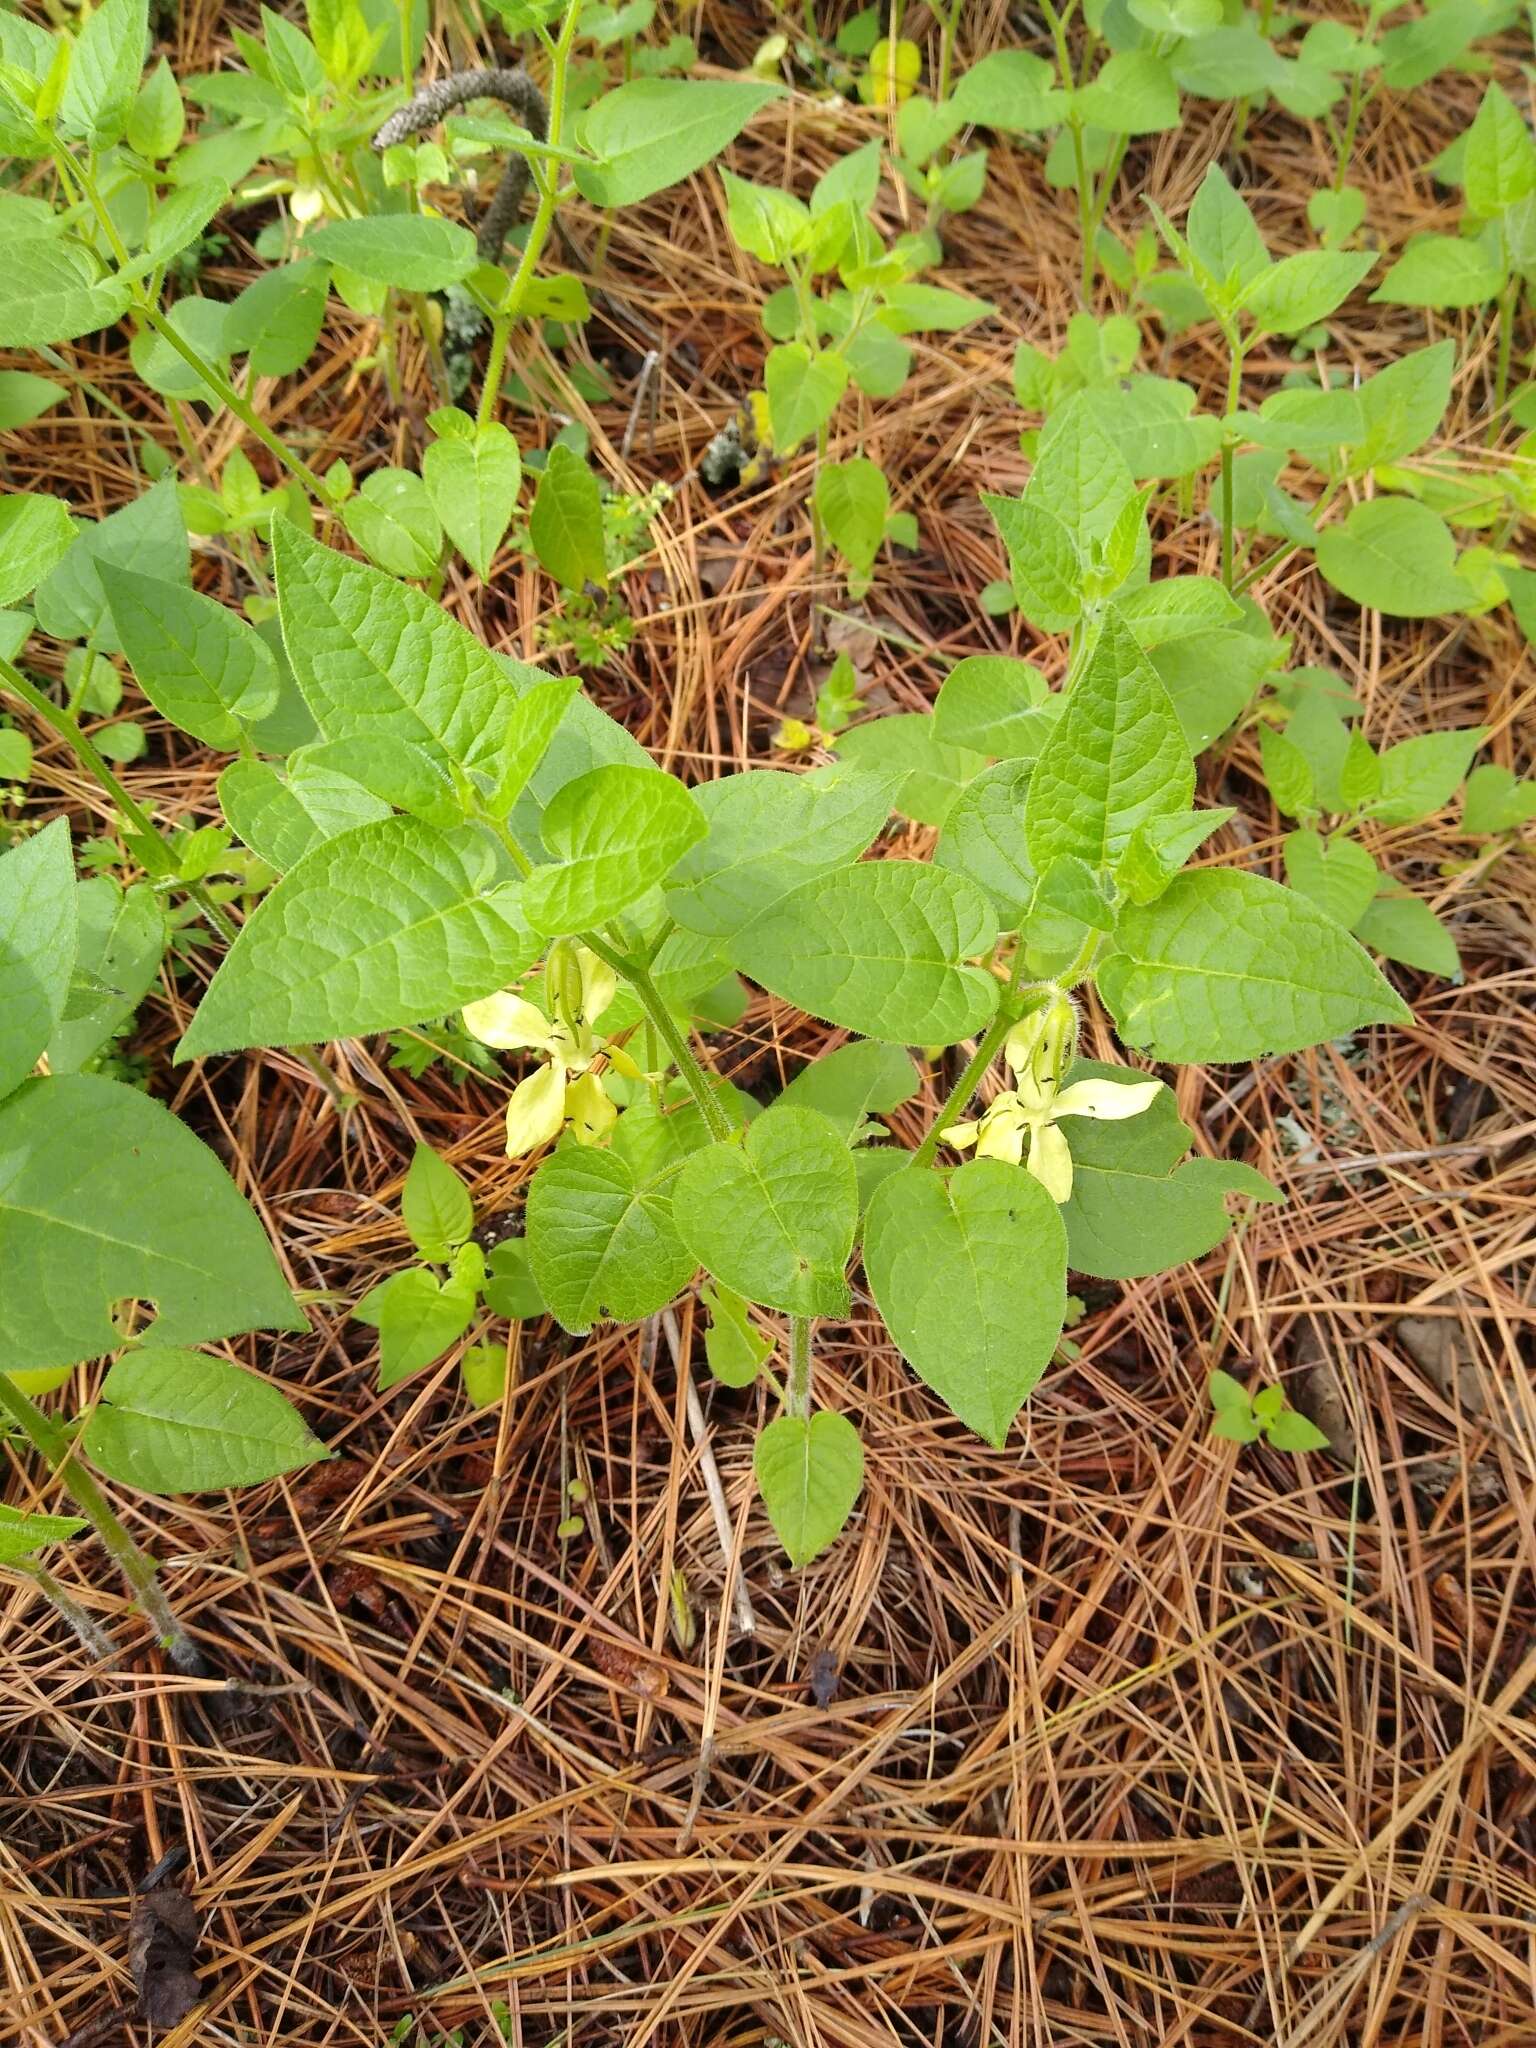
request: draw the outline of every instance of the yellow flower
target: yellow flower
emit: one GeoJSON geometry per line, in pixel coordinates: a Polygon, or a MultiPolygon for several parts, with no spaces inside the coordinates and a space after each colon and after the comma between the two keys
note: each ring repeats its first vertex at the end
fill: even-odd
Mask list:
{"type": "Polygon", "coordinates": [[[595,953],[562,939],[550,949],[543,972],[548,1011],[507,989],[463,1008],[464,1027],[484,1043],[503,1050],[531,1050],[546,1054],[547,1061],[515,1087],[507,1108],[507,1157],[516,1159],[554,1140],[568,1118],[579,1143],[599,1144],[618,1115],[596,1076],[588,1070],[607,1044],[591,1027],[610,1005],[617,988],[616,974],[595,953]]]}
{"type": "Polygon", "coordinates": [[[518,1158],[552,1141],[559,1133],[564,1122],[567,1087],[565,1069],[556,1062],[539,1067],[515,1088],[509,1100],[506,1116],[506,1151],[509,1159],[518,1158]]]}
{"type": "Polygon", "coordinates": [[[1062,1078],[1075,1055],[1077,1023],[1071,1000],[1057,990],[1009,1032],[1003,1047],[1004,1059],[1016,1078],[1014,1087],[999,1094],[978,1119],[949,1126],[943,1140],[958,1150],[974,1147],[977,1155],[1023,1165],[1059,1205],[1072,1196],[1073,1160],[1067,1140],[1056,1124],[1068,1115],[1120,1121],[1138,1115],[1151,1105],[1162,1084],[1154,1079],[1127,1084],[1090,1078],[1063,1087],[1062,1078]]]}

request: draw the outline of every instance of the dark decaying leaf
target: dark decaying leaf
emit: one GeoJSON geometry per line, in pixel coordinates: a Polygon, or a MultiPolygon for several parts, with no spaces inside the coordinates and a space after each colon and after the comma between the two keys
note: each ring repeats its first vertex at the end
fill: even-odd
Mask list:
{"type": "Polygon", "coordinates": [[[128,1962],[137,1993],[139,2014],[153,2027],[163,2029],[178,2025],[195,2007],[201,1995],[193,1964],[198,1938],[199,1914],[191,1899],[179,1889],[164,1887],[142,1895],[135,1904],[130,1925],[128,1962]]]}

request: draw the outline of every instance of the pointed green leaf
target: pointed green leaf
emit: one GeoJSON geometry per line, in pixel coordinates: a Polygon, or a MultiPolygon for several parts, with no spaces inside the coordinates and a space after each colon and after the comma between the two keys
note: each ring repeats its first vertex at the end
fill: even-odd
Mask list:
{"type": "Polygon", "coordinates": [[[607,579],[602,502],[598,479],[587,463],[567,444],[557,441],[549,452],[529,518],[529,540],[541,565],[566,589],[580,592],[588,582],[606,586],[607,579]]]}
{"type": "Polygon", "coordinates": [[[1083,572],[1072,533],[1055,512],[1029,498],[1014,500],[983,492],[982,500],[997,526],[1008,552],[1012,590],[1027,618],[1044,632],[1068,631],[1082,614],[1083,572]]]}
{"type": "Polygon", "coordinates": [[[536,930],[552,937],[591,929],[636,901],[668,874],[686,850],[706,835],[706,820],[692,794],[678,780],[655,768],[620,764],[595,769],[562,787],[545,810],[541,835],[555,865],[536,869],[524,886],[524,912],[536,930]]]}
{"type": "Polygon", "coordinates": [[[29,1075],[63,1017],[76,955],[77,937],[76,889],[67,822],[58,817],[0,857],[0,1098],[8,1094],[29,1075]]]}
{"type": "Polygon", "coordinates": [[[1031,759],[1038,754],[1061,707],[1052,698],[1046,677],[1029,663],[1009,657],[981,655],[963,658],[943,681],[934,708],[936,736],[945,743],[999,758],[1031,759]]]}
{"type": "Polygon", "coordinates": [[[753,1457],[758,1488],[775,1530],[794,1568],[801,1568],[827,1549],[844,1527],[858,1497],[863,1479],[863,1454],[858,1434],[846,1417],[831,1411],[820,1411],[808,1418],[784,1415],[769,1424],[759,1436],[753,1457]]]}
{"type": "Polygon", "coordinates": [[[997,1005],[998,983],[986,970],[965,963],[989,950],[997,934],[997,916],[978,887],[958,876],[911,861],[863,863],[802,884],[726,943],[727,957],[739,970],[805,1011],[869,1037],[909,1044],[948,1044],[983,1027],[997,1005]]]}
{"type": "Polygon", "coordinates": [[[673,1190],[673,1219],[677,1231],[696,1259],[718,1280],[752,1301],[800,1316],[846,1316],[850,1302],[845,1273],[857,1220],[857,1185],[852,1157],[836,1126],[816,1111],[779,1105],[767,1111],[748,1128],[744,1143],[720,1142],[693,1154],[684,1164],[673,1190]]]}
{"type": "Polygon", "coordinates": [[[140,688],[162,716],[211,747],[231,752],[239,747],[245,723],[267,717],[279,699],[279,678],[273,654],[258,632],[227,607],[189,589],[103,561],[97,570],[122,644],[140,688]]]}
{"type": "Polygon", "coordinates": [[[1408,895],[1385,894],[1377,896],[1355,923],[1354,932],[1361,943],[1393,961],[1447,979],[1459,979],[1461,971],[1459,952],[1451,932],[1426,903],[1408,895]]]}
{"type": "Polygon", "coordinates": [[[1126,1043],[1146,1049],[1157,1059],[1182,1062],[1241,1061],[1292,1051],[1380,1022],[1411,1023],[1411,1014],[1357,942],[1310,902],[1259,875],[1214,867],[1185,873],[1155,903],[1121,911],[1114,951],[1098,971],[1098,986],[1126,1043]]]}
{"type": "Polygon", "coordinates": [[[82,249],[51,234],[19,237],[6,243],[7,292],[0,310],[0,347],[19,349],[38,348],[93,333],[118,321],[131,301],[128,284],[117,278],[103,278],[96,260],[82,249]]]}
{"type": "Polygon", "coordinates": [[[1003,930],[1016,929],[1033,900],[1038,876],[1028,850],[1025,828],[1027,798],[1034,765],[1030,760],[1004,760],[996,762],[967,786],[948,813],[934,856],[935,865],[956,870],[982,887],[993,901],[1003,930]]]}
{"type": "Polygon", "coordinates": [[[1470,589],[1455,574],[1456,549],[1453,535],[1443,519],[1426,505],[1409,498],[1381,497],[1356,504],[1343,523],[1326,527],[1317,535],[1317,565],[1332,586],[1357,604],[1397,617],[1426,617],[1464,611],[1470,600],[1470,589]]]}
{"type": "Polygon", "coordinates": [[[869,1284],[895,1343],[915,1370],[966,1425],[1000,1448],[1019,1409],[1051,1360],[1065,1317],[1066,1232],[1055,1202],[1021,1166],[980,1158],[945,1176],[922,1169],[903,1170],[882,1183],[870,1200],[863,1251],[869,1284]]]}
{"type": "Polygon", "coordinates": [[[83,1442],[87,1458],[111,1479],[151,1494],[205,1492],[250,1485],[327,1458],[329,1454],[279,1388],[220,1357],[155,1345],[129,1352],[112,1365],[85,1428],[83,1442]]]}
{"type": "Polygon", "coordinates": [[[1194,791],[1194,764],[1174,708],[1158,676],[1116,609],[1108,606],[1094,650],[1034,768],[1026,807],[1026,835],[1031,858],[1038,869],[1065,855],[1076,856],[1094,870],[1115,866],[1137,827],[1149,820],[1188,810],[1194,791]]]}
{"type": "Polygon", "coordinates": [[[72,545],[75,529],[68,507],[60,499],[46,495],[16,492],[0,500],[0,605],[9,606],[26,597],[56,566],[72,545]]]}
{"type": "Polygon", "coordinates": [[[352,779],[299,756],[285,775],[269,762],[246,757],[228,764],[218,779],[219,802],[230,827],[246,846],[281,873],[295,866],[304,855],[341,832],[388,817],[391,807],[352,779]]]}
{"type": "Polygon", "coordinates": [[[94,150],[101,151],[122,140],[139,86],[146,50],[148,11],[147,0],[102,0],[83,20],[73,48],[58,117],[63,135],[84,140],[94,150]]]}
{"type": "Polygon", "coordinates": [[[394,1274],[369,1292],[353,1311],[354,1319],[376,1327],[379,1334],[379,1389],[385,1392],[433,1364],[465,1333],[474,1317],[477,1290],[456,1275],[444,1281],[423,1267],[410,1267],[394,1274]]]}
{"type": "Polygon", "coordinates": [[[488,578],[495,555],[515,511],[521,476],[521,461],[517,441],[505,427],[493,422],[462,435],[451,435],[432,442],[422,457],[422,474],[443,529],[483,581],[488,578]]]}
{"type": "Polygon", "coordinates": [[[849,367],[843,357],[824,350],[813,356],[803,343],[795,342],[771,349],[766,361],[764,376],[775,453],[786,456],[826,425],[838,403],[849,380],[849,367]]]}
{"type": "Polygon", "coordinates": [[[300,690],[326,738],[343,739],[381,732],[438,746],[463,765],[483,764],[496,752],[515,696],[497,659],[423,592],[406,587],[387,574],[317,544],[286,520],[273,521],[273,550],[284,641],[300,690]]]}
{"type": "Polygon", "coordinates": [[[521,910],[519,881],[496,879],[494,849],[478,828],[439,829],[402,815],[371,823],[319,846],[301,860],[257,907],[218,970],[176,1053],[178,1060],[255,1045],[288,1045],[394,1029],[445,1013],[504,988],[531,964],[540,947],[521,910]]]}
{"type": "Polygon", "coordinates": [[[455,1169],[426,1143],[417,1142],[402,1190],[402,1219],[414,1245],[423,1257],[443,1263],[450,1249],[466,1241],[473,1228],[473,1208],[468,1189],[455,1169]]]}
{"type": "Polygon", "coordinates": [[[128,1020],[155,979],[167,945],[167,921],[161,899],[149,883],[141,882],[124,889],[113,877],[97,875],[79,884],[76,894],[79,937],[77,970],[93,977],[93,993],[84,1007],[69,1003],[47,1044],[48,1071],[54,1075],[76,1072],[107,1044],[114,1032],[128,1020]]]}
{"type": "Polygon", "coordinates": [[[440,218],[404,213],[326,222],[306,232],[300,252],[303,257],[319,257],[373,283],[419,292],[439,291],[461,282],[479,262],[474,236],[463,225],[440,218]]]}
{"type": "Polygon", "coordinates": [[[1343,833],[1326,839],[1314,830],[1305,829],[1288,834],[1282,847],[1287,883],[1345,929],[1352,930],[1375,896],[1378,880],[1377,864],[1363,846],[1343,833]]]}
{"type": "Polygon", "coordinates": [[[68,1075],[28,1083],[0,1107],[0,1348],[0,1372],[65,1364],[115,1351],[123,1341],[110,1316],[114,1303],[135,1298],[154,1304],[156,1342],[196,1344],[252,1328],[305,1328],[259,1224],[212,1152],[163,1107],[134,1088],[93,1075],[68,1075]]]}
{"type": "Polygon", "coordinates": [[[745,925],[797,885],[855,861],[884,826],[892,805],[892,777],[836,764],[804,774],[758,769],[722,777],[693,791],[708,826],[705,837],[685,852],[667,879],[667,909],[679,924],[702,934],[723,937],[745,925]]]}
{"type": "MultiPolygon", "coordinates": [[[[1164,1271],[1199,1258],[1223,1241],[1231,1225],[1224,1197],[1233,1192],[1270,1203],[1282,1198],[1268,1180],[1241,1162],[1186,1157],[1193,1134],[1179,1116],[1171,1091],[1164,1087],[1146,1110],[1127,1120],[1068,1117],[1060,1123],[1074,1159],[1072,1195],[1061,1211],[1068,1234],[1068,1268],[1102,1278],[1128,1279],[1164,1271]]],[[[1072,1068],[1069,1081],[1092,1078],[1133,1086],[1147,1077],[1132,1070],[1083,1060],[1072,1068]]]]}
{"type": "Polygon", "coordinates": [[[28,1513],[0,1504],[0,1565],[14,1566],[44,1545],[67,1540],[89,1526],[85,1520],[75,1517],[28,1513]]]}
{"type": "Polygon", "coordinates": [[[653,1313],[676,1295],[696,1269],[696,1261],[683,1244],[672,1221],[670,1191],[675,1166],[643,1179],[620,1154],[566,1143],[540,1165],[530,1187],[526,1215],[527,1242],[533,1277],[556,1318],[572,1334],[583,1334],[601,1317],[630,1322],[653,1313]]]}
{"type": "Polygon", "coordinates": [[[705,1332],[706,1359],[712,1376],[724,1385],[739,1388],[753,1385],[763,1362],[772,1354],[774,1346],[751,1322],[746,1301],[728,1288],[704,1282],[699,1287],[699,1298],[711,1317],[705,1332]]]}
{"type": "Polygon", "coordinates": [[[1377,260],[1374,252],[1311,250],[1292,255],[1264,270],[1245,289],[1239,301],[1240,310],[1253,320],[1262,333],[1294,334],[1327,318],[1354,290],[1377,260]]]}
{"type": "Polygon", "coordinates": [[[33,603],[39,627],[62,640],[89,637],[97,652],[121,652],[119,637],[98,571],[102,563],[138,569],[164,582],[185,585],[189,582],[189,546],[174,480],[168,477],[99,522],[80,527],[68,552],[37,589],[33,603]]]}
{"type": "Polygon", "coordinates": [[[762,106],[781,95],[783,88],[775,83],[753,81],[638,78],[602,95],[581,118],[578,133],[581,144],[598,162],[578,162],[571,172],[581,195],[601,207],[631,206],[688,176],[718,156],[762,106]]]}

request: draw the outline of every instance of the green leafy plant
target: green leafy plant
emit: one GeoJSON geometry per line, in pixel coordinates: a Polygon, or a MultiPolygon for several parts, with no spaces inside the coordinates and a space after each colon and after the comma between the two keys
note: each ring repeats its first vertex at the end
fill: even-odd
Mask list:
{"type": "Polygon", "coordinates": [[[905,384],[913,357],[902,336],[923,331],[955,331],[992,313],[989,303],[915,280],[939,252],[925,234],[907,234],[886,247],[869,221],[881,177],[881,148],[876,140],[842,158],[818,180],[808,200],[722,172],[728,228],[738,247],[789,280],[764,302],[763,324],[774,345],[765,361],[763,396],[757,411],[761,442],[782,459],[813,438],[824,454],[830,423],[850,382],[868,397],[892,397],[905,384]],[[817,289],[823,279],[836,279],[831,289],[817,289]]]}
{"type": "MultiPolygon", "coordinates": [[[[1394,883],[1359,838],[1360,827],[1368,822],[1388,828],[1422,821],[1449,807],[1462,789],[1473,756],[1488,736],[1480,727],[1415,735],[1377,753],[1350,715],[1357,708],[1333,676],[1322,670],[1295,670],[1279,686],[1259,730],[1265,779],[1278,810],[1301,821],[1282,843],[1287,882],[1377,953],[1405,965],[1451,978],[1460,975],[1460,961],[1452,933],[1429,906],[1394,883]]],[[[1500,783],[1500,802],[1507,804],[1510,792],[1500,783]]],[[[1490,803],[1487,816],[1508,815],[1490,803]]]]}
{"type": "Polygon", "coordinates": [[[1224,1371],[1216,1370],[1209,1375],[1208,1389],[1214,1417],[1210,1432],[1215,1437],[1240,1444],[1256,1442],[1262,1436],[1272,1449],[1296,1453],[1325,1449],[1330,1439],[1307,1417],[1286,1405],[1283,1387],[1272,1384],[1252,1391],[1224,1371]]]}
{"type": "MultiPolygon", "coordinates": [[[[470,1193],[456,1170],[428,1146],[419,1143],[402,1187],[401,1212],[405,1230],[423,1263],[400,1269],[368,1292],[352,1311],[355,1318],[379,1332],[379,1387],[384,1391],[426,1369],[456,1345],[483,1311],[519,1322],[544,1313],[544,1305],[529,1272],[525,1247],[518,1237],[501,1238],[487,1254],[473,1237],[474,1217],[470,1193]]],[[[460,1365],[465,1389],[478,1405],[498,1398],[507,1374],[506,1347],[475,1343],[461,1352],[460,1365]]]]}
{"type": "MultiPolygon", "coordinates": [[[[180,1047],[182,1057],[390,1029],[459,1004],[469,1029],[496,1046],[537,1055],[508,1101],[508,1150],[547,1151],[529,1185],[525,1244],[533,1288],[567,1330],[655,1313],[704,1267],[720,1325],[739,1301],[785,1315],[789,1327],[782,1415],[759,1443],[758,1478],[786,1548],[802,1560],[829,1543],[858,1494],[853,1425],[815,1402],[811,1324],[848,1313],[847,1268],[857,1246],[886,1325],[912,1366],[968,1424],[999,1443],[1055,1350],[1066,1312],[1066,1266],[1111,1277],[1149,1271],[1212,1247],[1227,1231],[1223,1193],[1275,1196],[1251,1168],[1185,1158],[1190,1140],[1161,1081],[1078,1060],[1078,1007],[1091,984],[1130,1045],[1165,1059],[1239,1059],[1283,1051],[1407,1013],[1354,940],[1303,896],[1231,867],[1184,869],[1211,821],[1192,809],[1192,758],[1173,704],[1122,615],[1107,601],[1084,636],[1081,671],[1057,715],[1034,718],[957,691],[980,769],[954,806],[936,863],[860,859],[887,819],[901,774],[856,759],[804,776],[755,769],[690,792],[563,685],[494,658],[425,597],[280,525],[275,530],[281,619],[295,675],[326,745],[385,748],[388,813],[310,844],[256,908],[214,978],[180,1047]],[[867,1141],[871,1077],[814,1092],[805,1078],[763,1110],[708,1073],[687,1026],[711,989],[734,972],[878,1049],[974,1041],[964,1071],[915,1152],[867,1141]],[[993,1095],[991,1066],[1003,1056],[1012,1082],[993,1095]]],[[[432,1295],[432,1357],[467,1331],[480,1279],[463,1190],[418,1160],[419,1189],[438,1189],[416,1241],[446,1255],[447,1280],[420,1267],[390,1280],[368,1309],[394,1342],[392,1300],[432,1295]]]]}
{"type": "Polygon", "coordinates": [[[120,983],[142,987],[160,957],[154,907],[103,878],[77,882],[66,823],[60,818],[0,855],[0,1152],[0,1253],[7,1279],[0,1311],[0,1418],[39,1455],[81,1512],[79,1520],[7,1515],[0,1523],[0,1563],[25,1568],[52,1597],[61,1589],[32,1559],[36,1548],[91,1527],[122,1571],[157,1636],[183,1669],[197,1669],[197,1651],[176,1619],[150,1561],[112,1508],[95,1474],[150,1494],[206,1491],[249,1484],[326,1455],[279,1389],[225,1359],[189,1348],[252,1329],[301,1329],[305,1324],[256,1219],[212,1153],[166,1110],[130,1085],[80,1070],[132,1002],[120,983]],[[63,1423],[41,1403],[72,1379],[76,1365],[106,1356],[113,1360],[79,1426],[63,1423]]]}

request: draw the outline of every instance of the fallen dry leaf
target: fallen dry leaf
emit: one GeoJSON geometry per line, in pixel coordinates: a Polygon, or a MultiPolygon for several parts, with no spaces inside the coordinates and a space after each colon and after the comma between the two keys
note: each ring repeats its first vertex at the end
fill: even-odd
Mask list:
{"type": "Polygon", "coordinates": [[[153,2028],[165,2029],[178,2025],[197,2005],[200,1994],[193,1963],[198,1940],[199,1914],[191,1899],[179,1889],[164,1886],[137,1898],[130,1923],[128,1964],[138,1997],[138,2012],[153,2028]]]}

